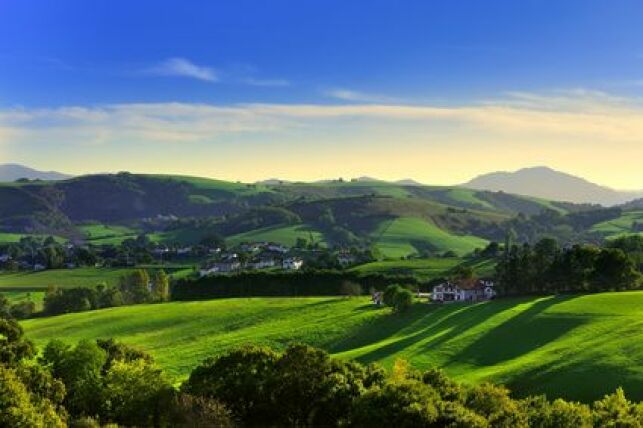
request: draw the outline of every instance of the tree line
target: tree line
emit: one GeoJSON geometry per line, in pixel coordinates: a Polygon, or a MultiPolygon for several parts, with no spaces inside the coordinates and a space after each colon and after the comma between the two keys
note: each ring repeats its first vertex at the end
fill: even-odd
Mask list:
{"type": "Polygon", "coordinates": [[[177,388],[147,353],[111,340],[81,341],[72,346],[57,340],[49,342],[38,357],[32,343],[24,338],[20,326],[13,320],[0,319],[0,426],[41,427],[97,427],[112,424],[117,426],[192,427],[279,426],[306,427],[325,426],[362,427],[385,426],[414,427],[526,427],[552,428],[639,427],[643,424],[643,404],[629,401],[621,389],[591,404],[585,404],[558,399],[551,401],[543,396],[513,397],[507,388],[490,384],[466,385],[455,382],[439,369],[418,371],[399,359],[389,373],[377,365],[363,365],[356,362],[333,358],[324,351],[300,344],[289,345],[282,353],[260,346],[244,346],[206,360],[192,371],[188,379],[177,388]]]}
{"type": "Polygon", "coordinates": [[[43,311],[44,315],[53,315],[74,312],[79,312],[110,307],[167,301],[170,297],[169,292],[169,277],[162,269],[153,271],[151,275],[145,270],[139,269],[127,275],[120,276],[118,286],[107,287],[103,284],[92,288],[83,287],[69,288],[49,287],[44,298],[43,311]]]}
{"type": "Polygon", "coordinates": [[[384,290],[388,285],[400,283],[419,287],[420,283],[417,278],[411,275],[363,274],[355,272],[332,270],[306,270],[292,273],[288,272],[246,272],[230,275],[218,275],[208,276],[196,279],[184,278],[172,284],[171,292],[172,300],[191,300],[230,297],[252,297],[275,296],[295,297],[310,296],[335,296],[344,294],[345,282],[359,283],[364,290],[384,290]]]}
{"type": "Polygon", "coordinates": [[[580,244],[562,248],[554,238],[543,238],[533,245],[527,243],[518,245],[507,242],[496,268],[496,278],[499,291],[504,295],[579,292],[615,291],[637,289],[642,286],[641,263],[641,254],[643,254],[643,237],[633,236],[614,240],[601,247],[580,244]]]}

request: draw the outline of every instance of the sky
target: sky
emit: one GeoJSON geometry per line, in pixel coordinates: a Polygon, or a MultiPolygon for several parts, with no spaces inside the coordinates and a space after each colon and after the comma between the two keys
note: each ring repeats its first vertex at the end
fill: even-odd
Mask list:
{"type": "Polygon", "coordinates": [[[22,163],[32,167],[76,174],[117,171],[177,173],[243,181],[277,178],[292,180],[369,176],[385,179],[411,178],[429,184],[458,184],[484,172],[545,165],[619,189],[643,189],[643,2],[611,0],[487,1],[358,1],[348,0],[236,1],[0,0],[0,163],[22,163]]]}

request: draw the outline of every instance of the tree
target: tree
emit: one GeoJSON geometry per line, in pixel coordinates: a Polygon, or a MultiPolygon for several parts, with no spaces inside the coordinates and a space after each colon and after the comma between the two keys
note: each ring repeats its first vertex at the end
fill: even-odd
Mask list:
{"type": "Polygon", "coordinates": [[[0,362],[9,366],[17,364],[22,360],[33,356],[35,352],[33,344],[29,341],[23,338],[23,329],[17,322],[11,319],[0,318],[0,362]]]}
{"type": "Polygon", "coordinates": [[[604,290],[621,290],[635,288],[640,280],[641,275],[637,271],[633,261],[620,249],[615,248],[607,248],[601,250],[596,259],[594,269],[593,278],[597,288],[604,290]]]}
{"type": "Polygon", "coordinates": [[[201,397],[197,397],[186,394],[179,394],[172,405],[171,426],[182,427],[207,427],[230,428],[236,426],[233,419],[233,415],[224,404],[217,400],[201,397]]]}
{"type": "Polygon", "coordinates": [[[258,424],[267,424],[273,412],[271,397],[272,378],[275,370],[278,354],[267,348],[252,346],[247,346],[230,352],[217,358],[209,359],[193,370],[188,380],[183,384],[182,389],[185,393],[196,396],[219,400],[225,404],[238,419],[246,421],[249,425],[258,424]]]}
{"type": "Polygon", "coordinates": [[[151,295],[149,287],[150,283],[150,279],[146,270],[138,269],[128,275],[122,276],[119,280],[119,288],[126,302],[137,304],[149,302],[151,299],[151,295]]]}
{"type": "Polygon", "coordinates": [[[104,383],[103,398],[107,406],[105,413],[109,420],[127,426],[158,426],[167,414],[172,397],[173,388],[160,369],[151,363],[143,359],[136,359],[132,361],[115,360],[105,374],[104,383]]]}
{"type": "Polygon", "coordinates": [[[412,305],[413,301],[413,293],[409,290],[396,284],[394,284],[387,287],[384,292],[383,297],[383,303],[392,308],[394,312],[402,312],[408,309],[412,305]]]}
{"type": "Polygon", "coordinates": [[[638,406],[627,399],[622,388],[618,388],[615,393],[607,395],[602,399],[594,402],[592,407],[594,426],[603,427],[640,427],[643,422],[643,407],[639,404],[638,406]]]}
{"type": "Polygon", "coordinates": [[[164,270],[160,269],[155,272],[152,278],[152,292],[154,300],[162,302],[169,300],[169,278],[164,270]]]}
{"type": "Polygon", "coordinates": [[[48,400],[42,400],[35,396],[33,396],[14,370],[4,366],[0,365],[0,426],[11,427],[39,427],[43,426],[52,427],[65,427],[64,419],[57,414],[55,409],[48,400]]]}
{"type": "Polygon", "coordinates": [[[99,415],[103,412],[102,387],[102,381],[101,376],[103,367],[106,361],[106,353],[96,343],[84,340],[80,341],[73,349],[59,340],[52,340],[46,346],[40,361],[50,367],[53,375],[64,383],[68,392],[65,401],[65,406],[72,415],[99,415]]]}

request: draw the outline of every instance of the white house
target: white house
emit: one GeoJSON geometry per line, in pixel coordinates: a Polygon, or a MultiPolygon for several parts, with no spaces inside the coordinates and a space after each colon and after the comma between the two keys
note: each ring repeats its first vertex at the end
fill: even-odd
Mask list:
{"type": "Polygon", "coordinates": [[[301,258],[295,257],[291,257],[283,260],[282,267],[287,270],[299,270],[303,265],[303,261],[301,258]]]}
{"type": "Polygon", "coordinates": [[[4,263],[10,260],[11,258],[12,257],[8,254],[0,254],[0,263],[4,263]]]}
{"type": "Polygon", "coordinates": [[[448,282],[435,286],[431,294],[431,301],[445,303],[446,302],[465,301],[472,302],[483,301],[493,299],[496,295],[493,282],[492,281],[472,279],[448,282]]]}

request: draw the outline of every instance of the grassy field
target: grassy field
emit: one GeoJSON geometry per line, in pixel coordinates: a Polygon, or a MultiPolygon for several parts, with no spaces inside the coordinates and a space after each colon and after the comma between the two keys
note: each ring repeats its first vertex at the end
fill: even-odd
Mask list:
{"type": "Polygon", "coordinates": [[[624,212],[619,218],[599,223],[595,225],[591,228],[591,231],[600,233],[609,238],[615,238],[624,235],[633,233],[632,229],[632,225],[635,221],[643,223],[643,211],[624,212]]]}
{"type": "Polygon", "coordinates": [[[422,280],[428,280],[445,275],[448,271],[462,262],[462,259],[456,258],[431,258],[427,259],[391,260],[371,262],[351,268],[351,271],[363,273],[388,273],[411,274],[416,276],[422,280]]]}
{"type": "Polygon", "coordinates": [[[14,304],[19,303],[25,301],[33,301],[36,305],[36,309],[37,311],[42,309],[43,301],[45,292],[37,291],[33,292],[17,291],[2,291],[0,288],[0,293],[8,299],[10,303],[14,304]]]}
{"type": "Polygon", "coordinates": [[[182,379],[202,359],[246,343],[265,344],[280,348],[293,341],[301,341],[324,348],[338,356],[366,362],[378,362],[389,368],[398,357],[406,359],[419,369],[439,365],[458,380],[471,383],[490,381],[506,383],[518,394],[546,393],[551,397],[561,396],[584,401],[597,398],[621,385],[632,399],[643,400],[643,291],[556,297],[503,299],[487,303],[441,305],[417,304],[406,314],[392,315],[388,310],[371,307],[366,298],[235,299],[134,306],[23,321],[27,335],[41,345],[51,338],[61,338],[69,342],[83,338],[114,337],[147,350],[174,376],[182,379]]]}
{"type": "MultiPolygon", "coordinates": [[[[20,241],[24,237],[32,236],[38,238],[44,239],[49,235],[22,234],[16,233],[0,232],[0,244],[15,243],[20,241]]],[[[54,236],[54,238],[57,242],[62,243],[66,241],[64,237],[54,236]]]]}
{"type": "MultiPolygon", "coordinates": [[[[38,290],[44,290],[51,285],[63,288],[86,287],[92,287],[103,283],[109,286],[117,285],[119,278],[124,275],[131,273],[135,268],[97,268],[83,267],[85,268],[48,270],[36,272],[0,273],[0,292],[3,290],[19,291],[23,289],[31,291],[38,290]]],[[[177,265],[169,264],[161,266],[170,275],[176,279],[185,277],[193,273],[192,265],[177,265]]],[[[161,268],[159,265],[137,266],[148,271],[161,268]]]]}
{"type": "Polygon", "coordinates": [[[304,238],[309,242],[313,240],[320,243],[325,243],[324,238],[322,233],[306,225],[291,225],[289,226],[277,226],[258,229],[252,231],[231,236],[226,238],[226,242],[231,245],[235,245],[244,242],[260,242],[265,241],[278,243],[289,246],[294,246],[296,242],[297,238],[304,238]]]}
{"type": "Polygon", "coordinates": [[[108,285],[116,285],[118,281],[119,277],[132,271],[132,269],[124,268],[78,268],[76,269],[66,269],[48,270],[36,272],[30,272],[10,273],[0,274],[0,290],[9,288],[14,290],[18,288],[24,288],[32,290],[37,289],[45,289],[49,286],[52,285],[64,288],[83,287],[91,287],[104,282],[108,285]]]}
{"type": "Polygon", "coordinates": [[[90,224],[86,225],[81,225],[77,227],[81,232],[85,234],[87,240],[94,245],[118,245],[127,238],[136,238],[138,232],[135,230],[125,226],[100,224],[90,224]]]}
{"type": "Polygon", "coordinates": [[[459,255],[463,255],[472,251],[477,247],[482,248],[487,245],[487,241],[481,238],[469,235],[461,236],[450,233],[420,218],[405,217],[383,222],[373,235],[376,242],[376,246],[385,257],[396,258],[417,254],[418,250],[424,248],[437,252],[452,251],[459,255]]]}

